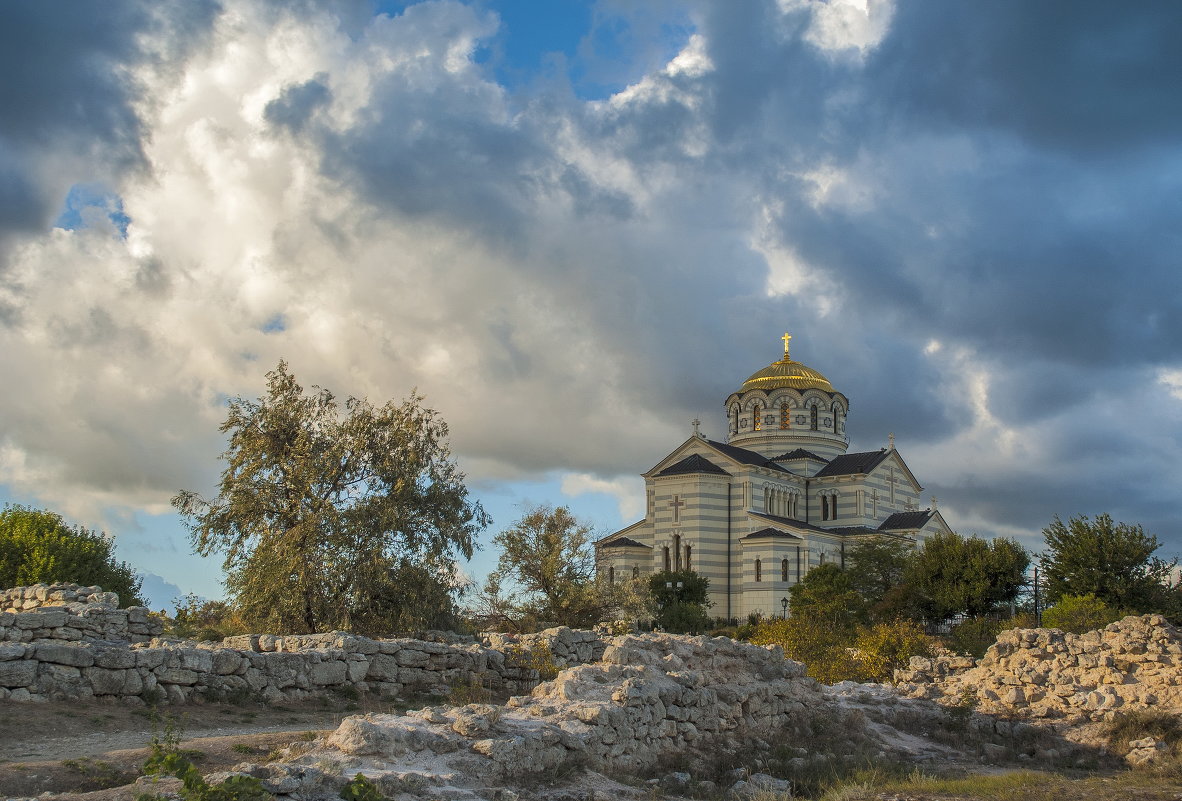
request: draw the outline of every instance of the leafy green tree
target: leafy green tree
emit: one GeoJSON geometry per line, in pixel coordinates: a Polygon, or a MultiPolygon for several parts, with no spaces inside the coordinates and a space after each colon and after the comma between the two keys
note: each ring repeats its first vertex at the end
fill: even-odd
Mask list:
{"type": "Polygon", "coordinates": [[[659,572],[648,577],[648,586],[655,608],[654,622],[665,631],[676,633],[698,633],[706,630],[711,625],[707,612],[711,604],[709,597],[709,579],[691,570],[659,572]]]}
{"type": "Polygon", "coordinates": [[[108,591],[117,593],[123,606],[145,605],[140,594],[142,579],[128,563],[116,560],[113,551],[114,543],[102,533],[67,523],[55,512],[16,505],[5,507],[0,513],[0,587],[25,586],[38,583],[74,583],[85,586],[97,585],[108,591]]]}
{"type": "Polygon", "coordinates": [[[836,629],[848,630],[864,620],[866,610],[863,598],[854,588],[854,581],[849,571],[843,570],[835,564],[829,563],[812,568],[801,581],[789,589],[791,616],[796,617],[809,616],[823,620],[829,626],[836,629]]]}
{"type": "Polygon", "coordinates": [[[597,580],[591,527],[575,518],[566,507],[554,508],[542,505],[528,510],[516,524],[496,534],[493,542],[501,548],[497,569],[491,578],[501,596],[502,607],[523,620],[528,618],[542,624],[587,627],[606,619],[613,605],[611,587],[597,580]],[[506,584],[516,589],[506,598],[502,590],[506,584]]]}
{"type": "Polygon", "coordinates": [[[905,580],[917,593],[919,606],[925,617],[935,620],[945,620],[958,614],[966,614],[973,617],[981,616],[1016,600],[1025,582],[1025,573],[1030,561],[1029,554],[1014,540],[999,538],[988,541],[975,536],[965,538],[953,533],[935,535],[926,541],[909,563],[905,575],[905,580]]]}
{"type": "Polygon", "coordinates": [[[374,615],[369,607],[376,598],[397,596],[399,570],[407,562],[442,571],[459,555],[471,557],[475,536],[489,521],[479,503],[472,502],[446,444],[447,426],[417,395],[376,408],[364,399],[349,398],[342,409],[332,392],[319,388],[307,395],[282,360],[267,376],[267,394],[256,401],[233,398],[221,430],[230,434],[217,496],[208,501],[192,491],[181,491],[172,501],[188,524],[196,551],[201,554],[225,553],[226,585],[233,604],[251,626],[293,633],[348,629],[364,634],[386,634],[393,622],[374,615]]]}
{"type": "Polygon", "coordinates": [[[1054,605],[1043,613],[1043,626],[1050,628],[1057,628],[1064,631],[1078,634],[1099,629],[1124,617],[1125,613],[1091,594],[1081,595],[1061,595],[1054,605]]]}
{"type": "Polygon", "coordinates": [[[915,547],[911,541],[900,538],[881,536],[864,539],[848,551],[845,561],[845,570],[851,578],[852,587],[861,597],[871,617],[878,620],[890,620],[898,617],[898,589],[903,586],[907,567],[914,556],[915,547]]]}
{"type": "Polygon", "coordinates": [[[1171,611],[1166,580],[1176,561],[1168,562],[1154,556],[1160,545],[1156,537],[1146,534],[1141,526],[1114,522],[1108,514],[1101,514],[1093,519],[1083,516],[1073,517],[1065,524],[1057,516],[1043,532],[1046,549],[1040,558],[1047,584],[1047,598],[1052,604],[1065,595],[1091,595],[1112,606],[1142,613],[1171,611]]]}

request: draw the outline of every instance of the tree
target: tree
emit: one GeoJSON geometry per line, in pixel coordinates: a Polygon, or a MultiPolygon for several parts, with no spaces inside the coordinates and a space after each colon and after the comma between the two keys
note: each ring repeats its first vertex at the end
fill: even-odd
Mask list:
{"type": "Polygon", "coordinates": [[[1092,595],[1112,606],[1142,613],[1163,611],[1168,604],[1166,580],[1176,561],[1167,562],[1152,555],[1160,547],[1156,537],[1145,534],[1142,526],[1114,522],[1108,514],[1100,514],[1094,520],[1082,515],[1072,518],[1065,524],[1056,516],[1051,524],[1043,530],[1046,551],[1040,557],[1047,584],[1047,598],[1052,604],[1064,595],[1092,595]]]}
{"type": "Polygon", "coordinates": [[[448,573],[457,555],[471,557],[475,535],[489,522],[480,504],[472,502],[446,444],[447,425],[414,394],[398,405],[392,401],[377,409],[364,399],[349,398],[342,409],[333,394],[322,387],[306,395],[283,360],[267,376],[267,394],[256,401],[234,398],[220,431],[231,434],[217,496],[208,501],[191,491],[181,491],[172,501],[189,525],[195,550],[202,555],[225,552],[226,588],[247,623],[293,633],[346,629],[368,634],[384,634],[397,622],[374,615],[370,606],[375,598],[399,596],[398,573],[407,562],[448,573]]]}
{"type": "Polygon", "coordinates": [[[928,539],[910,562],[904,578],[917,591],[920,608],[925,617],[935,620],[945,620],[960,613],[975,617],[995,610],[1000,606],[1015,600],[1025,582],[1025,572],[1031,559],[1023,547],[1014,540],[1000,538],[988,541],[975,536],[966,538],[954,533],[940,533],[928,539]]]}
{"type": "Polygon", "coordinates": [[[520,617],[529,618],[537,622],[575,627],[587,627],[603,620],[613,606],[612,594],[608,585],[597,580],[591,527],[575,518],[566,507],[553,508],[545,505],[529,509],[515,525],[498,533],[493,540],[501,549],[497,569],[491,578],[502,604],[520,617]],[[506,598],[501,590],[506,583],[514,586],[517,591],[506,598]]]}
{"type": "Polygon", "coordinates": [[[114,542],[102,533],[67,523],[55,512],[16,505],[5,507],[0,513],[0,587],[25,586],[38,583],[74,583],[85,586],[97,585],[108,591],[117,593],[123,606],[145,605],[140,593],[142,579],[128,563],[118,561],[113,554],[114,542]]]}
{"type": "Polygon", "coordinates": [[[899,589],[904,583],[907,566],[914,556],[914,546],[911,541],[900,538],[880,536],[866,539],[860,542],[848,552],[845,561],[845,570],[850,576],[853,590],[859,593],[872,618],[880,620],[898,617],[896,608],[899,589]]]}
{"type": "Polygon", "coordinates": [[[710,622],[707,611],[711,604],[709,600],[709,579],[691,570],[658,572],[648,578],[648,587],[655,609],[654,622],[663,630],[675,633],[697,633],[705,630],[710,622]]]}
{"type": "Polygon", "coordinates": [[[824,621],[826,625],[834,629],[848,630],[864,619],[865,605],[861,595],[854,590],[854,583],[851,574],[830,562],[811,569],[800,582],[789,588],[791,613],[793,617],[814,617],[824,621]]]}

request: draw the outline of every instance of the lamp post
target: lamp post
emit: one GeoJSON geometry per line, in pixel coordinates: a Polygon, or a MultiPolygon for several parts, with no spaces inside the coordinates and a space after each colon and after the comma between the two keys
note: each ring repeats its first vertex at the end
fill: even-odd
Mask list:
{"type": "Polygon", "coordinates": [[[786,619],[787,614],[787,610],[789,603],[789,599],[786,597],[782,597],[781,601],[782,613],[782,617],[786,619]]]}

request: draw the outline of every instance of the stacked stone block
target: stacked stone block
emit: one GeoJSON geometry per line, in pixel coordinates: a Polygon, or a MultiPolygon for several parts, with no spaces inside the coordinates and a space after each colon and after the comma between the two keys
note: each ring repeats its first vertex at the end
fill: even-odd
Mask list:
{"type": "Polygon", "coordinates": [[[1127,705],[1182,711],[1182,633],[1160,615],[1129,616],[1100,630],[1077,635],[1054,629],[1011,630],[1002,632],[981,660],[975,663],[963,657],[913,658],[908,669],[895,673],[902,692],[949,703],[961,703],[965,697],[976,700],[981,711],[1035,718],[1064,719],[1070,722],[1104,719],[1127,705]]]}

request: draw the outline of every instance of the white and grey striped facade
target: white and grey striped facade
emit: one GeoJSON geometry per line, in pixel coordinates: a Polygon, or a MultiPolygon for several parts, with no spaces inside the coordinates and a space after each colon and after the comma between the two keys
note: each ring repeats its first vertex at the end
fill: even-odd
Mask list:
{"type": "MultiPolygon", "coordinates": [[[[646,488],[646,517],[596,543],[600,573],[615,581],[670,569],[692,569],[710,580],[711,615],[739,619],[756,612],[765,616],[782,615],[789,588],[816,566],[828,562],[843,563],[847,550],[867,537],[897,537],[915,543],[949,528],[934,505],[919,509],[921,486],[893,445],[877,451],[846,454],[845,418],[849,400],[831,389],[824,377],[804,367],[810,377],[786,380],[819,384],[802,392],[792,386],[747,388],[731,395],[727,400],[728,442],[715,442],[696,432],[643,475],[646,488]],[[755,413],[761,415],[758,428],[752,423],[755,413]]],[[[793,366],[786,353],[773,367],[793,366]]]]}

